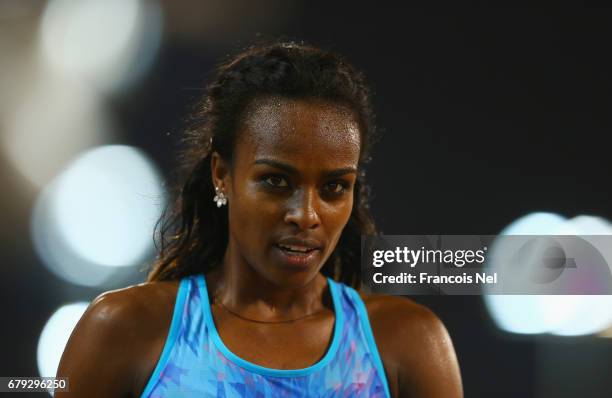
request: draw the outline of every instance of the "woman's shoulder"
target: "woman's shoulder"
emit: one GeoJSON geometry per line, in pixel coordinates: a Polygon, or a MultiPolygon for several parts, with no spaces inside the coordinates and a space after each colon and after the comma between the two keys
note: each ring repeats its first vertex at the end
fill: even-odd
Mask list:
{"type": "Polygon", "coordinates": [[[126,321],[130,321],[133,317],[138,318],[159,314],[161,309],[168,306],[173,307],[179,285],[179,281],[156,281],[154,282],[146,282],[119,289],[108,291],[101,294],[94,299],[90,305],[89,311],[103,316],[104,320],[109,317],[126,321]]]}
{"type": "Polygon", "coordinates": [[[443,324],[436,314],[428,308],[407,297],[372,294],[367,294],[360,291],[359,294],[365,305],[372,330],[378,346],[383,346],[387,351],[405,359],[407,350],[414,352],[414,345],[433,342],[446,339],[448,335],[443,324]]]}
{"type": "Polygon", "coordinates": [[[163,281],[158,282],[147,282],[123,288],[105,292],[96,297],[91,303],[82,319],[95,324],[99,327],[120,330],[131,330],[130,336],[136,333],[143,335],[150,335],[167,327],[172,315],[179,284],[178,281],[163,281]]]}
{"type": "Polygon", "coordinates": [[[139,348],[131,339],[143,342],[143,346],[146,351],[150,350],[152,345],[162,345],[165,338],[171,322],[180,281],[157,281],[155,282],[147,282],[115,290],[104,292],[93,300],[86,313],[89,322],[96,325],[100,330],[107,330],[115,336],[125,336],[121,341],[117,339],[112,342],[118,345],[128,344],[135,349],[139,348]]]}
{"type": "Polygon", "coordinates": [[[377,326],[393,326],[392,330],[401,326],[401,330],[406,330],[417,333],[426,329],[438,328],[442,326],[442,323],[435,313],[425,306],[418,303],[408,297],[373,294],[368,294],[361,292],[358,292],[366,307],[371,323],[377,326]]]}

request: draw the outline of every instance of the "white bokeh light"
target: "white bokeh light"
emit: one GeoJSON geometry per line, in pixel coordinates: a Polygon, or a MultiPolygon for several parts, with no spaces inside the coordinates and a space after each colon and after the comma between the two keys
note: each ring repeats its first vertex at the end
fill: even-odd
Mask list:
{"type": "MultiPolygon", "coordinates": [[[[612,295],[569,295],[567,296],[553,296],[555,301],[553,305],[565,314],[552,326],[550,332],[555,335],[570,336],[590,334],[599,332],[612,324],[612,295]]],[[[612,258],[610,247],[597,237],[590,238],[590,235],[612,235],[612,225],[602,217],[585,215],[581,215],[566,221],[556,233],[560,235],[576,235],[593,244],[610,265],[612,258]]]]}
{"type": "Polygon", "coordinates": [[[37,363],[40,376],[45,377],[55,377],[61,357],[69,337],[77,323],[87,308],[89,304],[85,302],[79,302],[62,306],[51,316],[44,326],[38,341],[37,352],[37,363]]]}
{"type": "Polygon", "coordinates": [[[138,265],[152,253],[154,226],[161,212],[165,197],[160,176],[152,162],[139,150],[130,146],[113,145],[96,148],[79,156],[41,193],[34,208],[32,220],[32,234],[36,250],[40,257],[51,270],[65,279],[78,284],[92,286],[103,284],[118,273],[130,273],[118,269],[138,265]]]}
{"type": "MultiPolygon", "coordinates": [[[[487,309],[497,326],[506,331],[523,334],[532,334],[549,333],[564,336],[591,334],[603,330],[612,323],[612,296],[595,295],[486,295],[483,298],[487,309]]],[[[503,230],[499,235],[579,235],[588,242],[588,235],[612,235],[610,224],[603,218],[591,216],[579,216],[570,220],[553,213],[532,213],[516,220],[503,230]]],[[[499,262],[495,256],[500,255],[493,244],[489,253],[490,259],[487,264],[493,271],[499,262]]],[[[609,248],[601,247],[600,240],[593,239],[593,243],[609,262],[612,258],[609,254],[609,248]]]]}
{"type": "Polygon", "coordinates": [[[92,261],[111,266],[122,266],[131,265],[140,259],[151,243],[151,238],[154,224],[159,214],[160,201],[163,197],[160,177],[150,161],[139,151],[131,147],[114,145],[95,149],[79,157],[58,179],[54,210],[59,227],[59,231],[78,253],[92,261]]]}
{"type": "MultiPolygon", "coordinates": [[[[549,327],[550,317],[554,316],[554,312],[549,312],[546,305],[542,303],[542,296],[516,295],[484,295],[483,299],[488,310],[495,323],[503,330],[525,334],[533,334],[546,332],[549,327]]],[[[539,212],[530,214],[520,218],[512,223],[502,231],[499,235],[549,235],[562,226],[565,220],[562,216],[552,213],[539,212]]],[[[493,245],[489,250],[489,259],[487,265],[495,266],[496,249],[493,245]]]]}
{"type": "Polygon", "coordinates": [[[81,78],[104,90],[115,90],[134,81],[150,67],[159,47],[162,30],[162,22],[161,9],[157,1],[129,0],[107,0],[103,1],[91,0],[51,0],[47,4],[42,18],[40,44],[42,56],[50,66],[63,73],[81,78]]]}
{"type": "Polygon", "coordinates": [[[74,80],[66,79],[50,74],[36,76],[36,81],[31,82],[16,108],[4,121],[4,133],[1,137],[4,151],[16,170],[34,186],[41,187],[51,180],[65,165],[67,161],[86,149],[103,143],[115,135],[114,124],[105,110],[98,95],[90,88],[74,80]]]}

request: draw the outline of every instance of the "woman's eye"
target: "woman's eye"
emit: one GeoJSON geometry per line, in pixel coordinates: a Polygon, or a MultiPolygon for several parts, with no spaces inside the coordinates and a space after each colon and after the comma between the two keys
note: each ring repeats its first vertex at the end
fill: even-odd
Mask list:
{"type": "Polygon", "coordinates": [[[264,178],[263,181],[267,184],[273,187],[281,188],[284,187],[288,187],[288,184],[285,178],[284,178],[280,176],[272,175],[264,178]]]}
{"type": "Polygon", "coordinates": [[[331,182],[326,185],[326,187],[327,191],[333,194],[340,194],[347,190],[348,188],[347,184],[346,183],[338,182],[331,182]]]}

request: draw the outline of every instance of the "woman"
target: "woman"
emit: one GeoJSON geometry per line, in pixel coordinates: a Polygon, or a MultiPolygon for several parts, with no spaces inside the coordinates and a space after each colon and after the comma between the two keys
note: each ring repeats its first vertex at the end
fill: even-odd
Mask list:
{"type": "Polygon", "coordinates": [[[375,130],[369,95],[361,75],[338,55],[296,43],[277,43],[251,48],[220,67],[198,111],[183,160],[185,175],[173,213],[163,219],[161,253],[146,283],[103,294],[92,303],[73,332],[60,363],[58,375],[70,377],[70,393],[56,396],[89,397],[284,397],[461,397],[462,389],[456,357],[445,328],[432,312],[402,297],[366,296],[354,290],[360,283],[360,234],[376,232],[368,210],[363,168],[375,130]]]}

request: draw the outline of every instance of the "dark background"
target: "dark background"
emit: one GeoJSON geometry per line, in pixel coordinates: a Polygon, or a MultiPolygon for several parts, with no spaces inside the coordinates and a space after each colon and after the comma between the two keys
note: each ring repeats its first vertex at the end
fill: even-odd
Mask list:
{"type": "MultiPolygon", "coordinates": [[[[174,149],[190,105],[195,101],[216,62],[255,38],[257,31],[268,37],[284,35],[341,52],[366,73],[375,93],[375,106],[382,135],[368,172],[375,196],[372,208],[381,229],[388,234],[495,234],[517,217],[536,211],[551,211],[570,217],[586,213],[612,219],[610,174],[612,170],[609,145],[611,93],[609,45],[612,34],[612,12],[606,9],[541,10],[527,9],[470,9],[435,11],[396,6],[313,1],[288,3],[266,2],[259,7],[240,2],[227,8],[227,29],[214,41],[199,39],[198,14],[207,12],[203,6],[182,2],[167,6],[165,36],[156,62],[146,78],[127,93],[109,102],[125,132],[121,142],[145,149],[168,176],[175,164],[174,149]]],[[[497,331],[480,297],[461,296],[445,297],[422,296],[413,298],[431,308],[445,323],[453,340],[460,361],[466,397],[603,397],[612,395],[612,340],[600,338],[521,337],[497,331]]],[[[52,275],[40,263],[33,250],[28,231],[29,213],[35,197],[19,189],[17,178],[10,170],[0,173],[3,196],[0,213],[4,227],[0,233],[2,255],[0,296],[4,317],[0,331],[0,375],[36,375],[36,344],[41,328],[55,308],[67,300],[93,298],[102,291],[72,286],[52,275]]],[[[10,168],[0,156],[0,169],[10,168]]]]}

